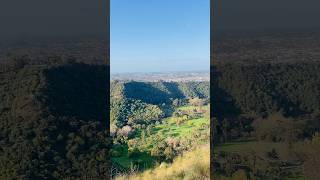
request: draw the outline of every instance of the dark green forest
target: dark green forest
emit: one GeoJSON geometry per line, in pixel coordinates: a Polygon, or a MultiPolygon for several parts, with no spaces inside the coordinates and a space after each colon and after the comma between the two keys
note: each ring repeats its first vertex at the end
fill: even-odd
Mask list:
{"type": "Polygon", "coordinates": [[[105,179],[109,174],[109,163],[108,152],[110,145],[108,133],[109,129],[107,119],[109,113],[107,106],[109,99],[107,95],[108,83],[108,66],[86,64],[69,61],[65,63],[53,65],[44,65],[45,63],[34,65],[19,56],[8,64],[1,64],[0,83],[0,162],[0,179],[105,179]]]}

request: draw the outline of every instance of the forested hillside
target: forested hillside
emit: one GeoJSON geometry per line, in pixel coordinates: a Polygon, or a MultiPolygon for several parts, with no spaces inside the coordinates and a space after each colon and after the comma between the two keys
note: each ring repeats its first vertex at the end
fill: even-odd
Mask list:
{"type": "MultiPolygon", "coordinates": [[[[244,113],[260,115],[267,115],[273,112],[281,111],[288,116],[296,116],[318,112],[320,108],[320,91],[319,87],[320,79],[320,62],[301,62],[296,64],[284,63],[277,64],[263,63],[243,64],[233,63],[219,64],[212,68],[212,82],[216,83],[213,100],[218,103],[227,103],[227,100],[223,100],[220,98],[229,96],[231,101],[233,101],[234,108],[239,110],[239,112],[244,113]]],[[[223,114],[224,109],[217,109],[214,111],[218,114],[223,114]]],[[[216,108],[225,106],[221,104],[216,108]]]]}
{"type": "Polygon", "coordinates": [[[174,106],[182,106],[188,103],[188,99],[194,99],[194,105],[198,105],[195,103],[202,103],[204,104],[209,102],[209,82],[138,82],[132,81],[126,82],[116,81],[112,81],[110,94],[111,102],[111,124],[117,124],[121,127],[129,121],[134,121],[133,119],[144,121],[146,122],[151,121],[156,121],[163,117],[171,115],[173,112],[174,106]]]}
{"type": "Polygon", "coordinates": [[[211,68],[212,107],[211,112],[213,118],[211,123],[212,135],[211,142],[215,148],[212,149],[213,159],[213,174],[215,178],[222,179],[227,177],[257,179],[269,178],[274,179],[288,178],[297,179],[301,178],[310,179],[317,179],[317,171],[320,167],[319,154],[317,153],[320,149],[319,139],[320,121],[319,111],[320,107],[320,64],[318,56],[319,41],[308,36],[286,36],[272,37],[264,36],[244,39],[226,40],[219,48],[218,59],[211,68]]]}
{"type": "Polygon", "coordinates": [[[0,75],[0,95],[1,99],[0,104],[0,179],[92,179],[109,177],[108,164],[108,152],[109,148],[107,119],[108,115],[107,107],[108,99],[106,92],[108,79],[108,67],[101,65],[94,65],[71,63],[51,66],[43,65],[27,65],[23,64],[14,66],[11,68],[4,68],[0,75]]]}
{"type": "MultiPolygon", "coordinates": [[[[113,81],[111,84],[111,112],[110,110],[111,135],[113,138],[113,146],[111,152],[111,157],[113,165],[112,171],[112,175],[117,178],[127,176],[134,179],[133,173],[140,173],[149,169],[156,171],[160,164],[167,163],[169,168],[175,158],[187,151],[192,150],[209,142],[209,110],[210,106],[209,99],[209,82],[146,82],[124,81],[113,81]]],[[[209,167],[207,164],[205,173],[196,175],[209,177],[209,167]]],[[[172,177],[181,175],[171,174],[172,177]]],[[[144,176],[143,179],[148,179],[144,176]]]]}
{"type": "MultiPolygon", "coordinates": [[[[111,82],[111,93],[121,93],[122,91],[123,97],[127,98],[138,99],[151,104],[157,104],[169,102],[173,99],[194,98],[194,97],[205,98],[209,99],[209,92],[210,94],[209,86],[209,82],[150,82],[142,82],[130,81],[126,82],[116,81],[111,82]]],[[[111,98],[118,96],[114,94],[111,94],[111,98]]]]}

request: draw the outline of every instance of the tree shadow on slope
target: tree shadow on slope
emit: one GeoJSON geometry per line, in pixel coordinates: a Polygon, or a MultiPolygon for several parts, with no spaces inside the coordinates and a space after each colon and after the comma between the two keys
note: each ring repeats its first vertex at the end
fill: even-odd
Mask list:
{"type": "Polygon", "coordinates": [[[45,101],[45,105],[49,114],[45,119],[52,124],[48,129],[48,136],[53,140],[50,145],[54,147],[54,151],[57,157],[61,158],[65,164],[63,165],[57,165],[60,169],[56,170],[59,178],[74,177],[79,177],[97,178],[108,177],[109,169],[109,159],[108,153],[110,148],[109,133],[110,126],[109,123],[109,100],[108,96],[109,86],[109,81],[108,66],[81,64],[76,63],[61,66],[51,67],[44,72],[47,83],[42,91],[45,101]],[[73,171],[69,172],[71,168],[73,171]]]}
{"type": "Polygon", "coordinates": [[[211,66],[210,82],[211,100],[211,104],[212,104],[210,112],[211,112],[211,117],[215,117],[219,119],[222,119],[226,117],[235,117],[239,115],[241,110],[237,108],[233,99],[232,96],[219,86],[219,78],[221,78],[221,73],[213,66],[211,66]]]}
{"type": "MultiPolygon", "coordinates": [[[[228,119],[232,119],[237,117],[240,115],[241,111],[240,109],[236,107],[235,102],[231,95],[221,87],[220,86],[219,81],[221,77],[222,74],[213,66],[211,66],[210,81],[210,95],[211,99],[210,114],[211,120],[210,124],[211,132],[211,136],[210,143],[213,144],[218,143],[221,137],[224,137],[224,129],[223,120],[228,119]]],[[[211,149],[212,153],[213,153],[213,148],[211,149]]]]}
{"type": "Polygon", "coordinates": [[[183,94],[183,93],[179,87],[180,86],[176,83],[170,82],[165,82],[163,83],[167,90],[168,90],[171,97],[171,98],[175,98],[182,99],[187,97],[183,94]]]}
{"type": "Polygon", "coordinates": [[[108,105],[109,103],[108,93],[109,89],[109,79],[108,68],[110,67],[99,65],[75,64],[60,66],[48,69],[46,72],[47,83],[45,94],[47,97],[47,104],[53,114],[60,116],[73,117],[77,119],[98,121],[105,125],[108,125],[107,117],[109,117],[108,105]]]}
{"type": "Polygon", "coordinates": [[[132,81],[132,82],[125,83],[125,88],[124,86],[125,91],[125,93],[124,91],[126,97],[129,98],[140,100],[146,103],[151,104],[157,104],[168,103],[169,101],[170,96],[165,92],[156,87],[152,86],[152,84],[151,83],[139,82],[132,81]]]}

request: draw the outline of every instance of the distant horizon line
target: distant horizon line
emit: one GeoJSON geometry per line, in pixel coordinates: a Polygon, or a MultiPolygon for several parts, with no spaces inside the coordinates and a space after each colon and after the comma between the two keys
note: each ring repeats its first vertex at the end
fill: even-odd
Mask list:
{"type": "Polygon", "coordinates": [[[210,72],[210,69],[206,70],[182,70],[166,71],[150,71],[142,72],[144,71],[130,72],[110,72],[111,75],[122,74],[145,74],[160,73],[184,73],[199,72],[210,72]]]}

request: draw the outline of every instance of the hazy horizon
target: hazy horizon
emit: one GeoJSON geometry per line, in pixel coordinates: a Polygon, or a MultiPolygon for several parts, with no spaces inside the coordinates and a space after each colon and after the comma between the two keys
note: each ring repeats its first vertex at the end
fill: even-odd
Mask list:
{"type": "Polygon", "coordinates": [[[113,72],[109,73],[112,75],[121,74],[143,74],[162,73],[164,74],[169,73],[190,73],[199,72],[208,73],[210,72],[209,68],[208,70],[186,70],[170,71],[146,71],[138,72],[140,71],[135,72],[131,71],[133,72],[113,72]]]}

